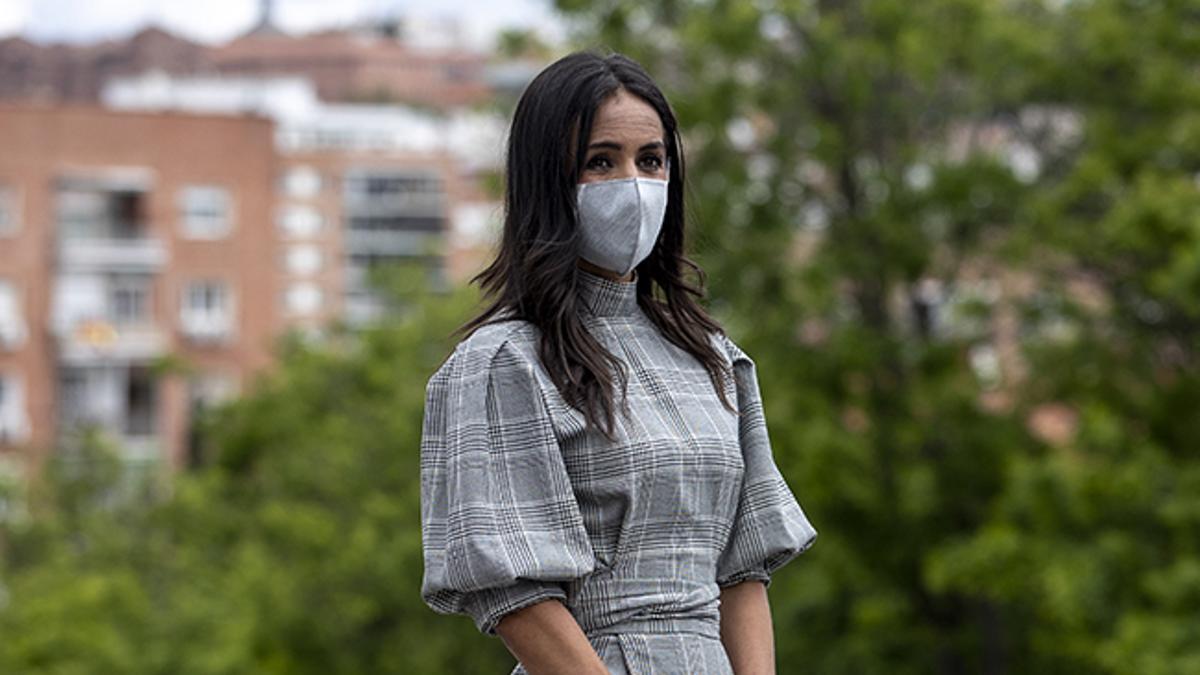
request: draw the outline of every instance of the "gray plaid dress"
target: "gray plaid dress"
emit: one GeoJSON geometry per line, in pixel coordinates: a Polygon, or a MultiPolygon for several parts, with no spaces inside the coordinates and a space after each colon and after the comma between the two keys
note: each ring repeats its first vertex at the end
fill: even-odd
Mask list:
{"type": "MultiPolygon", "coordinates": [[[[590,313],[584,319],[587,329],[628,366],[630,417],[616,416],[617,443],[584,426],[583,415],[566,404],[537,358],[537,328],[521,320],[483,326],[461,342],[427,383],[421,450],[423,563],[422,599],[436,612],[469,615],[482,633],[492,635],[504,614],[555,597],[569,609],[612,674],[733,674],[719,634],[719,589],[752,578],[768,583],[773,572],[812,545],[817,534],[775,464],[765,424],[754,362],[728,337],[714,333],[715,344],[732,362],[735,378],[724,385],[741,418],[723,407],[701,362],[666,340],[638,306],[633,282],[617,282],[581,269],[581,294],[590,313]]],[[[511,674],[526,673],[519,663],[511,674]]]]}

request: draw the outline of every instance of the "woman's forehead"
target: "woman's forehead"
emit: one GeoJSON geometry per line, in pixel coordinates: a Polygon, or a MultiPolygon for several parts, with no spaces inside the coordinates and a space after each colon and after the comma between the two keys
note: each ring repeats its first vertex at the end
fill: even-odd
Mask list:
{"type": "Polygon", "coordinates": [[[619,90],[616,94],[605,100],[597,109],[592,128],[590,142],[627,139],[641,143],[656,140],[662,140],[663,130],[661,120],[653,107],[642,99],[623,90],[619,90]]]}

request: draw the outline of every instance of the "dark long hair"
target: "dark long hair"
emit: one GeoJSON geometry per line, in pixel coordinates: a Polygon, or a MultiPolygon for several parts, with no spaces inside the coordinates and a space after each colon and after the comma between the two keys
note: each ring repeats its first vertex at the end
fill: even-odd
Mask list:
{"type": "Polygon", "coordinates": [[[505,218],[500,248],[494,261],[469,281],[479,283],[491,305],[454,332],[468,334],[483,324],[525,319],[540,328],[539,357],[564,399],[611,440],[614,436],[613,380],[618,372],[623,392],[627,392],[628,375],[624,364],[587,331],[581,317],[577,260],[581,243],[577,224],[576,191],[598,106],[622,88],[655,108],[664,129],[669,168],[668,201],[663,226],[651,254],[636,267],[636,290],[638,305],[669,341],[692,354],[705,366],[722,403],[735,413],[722,384],[731,374],[709,338],[709,333],[725,331],[695,299],[704,297],[705,273],[684,255],[685,216],[684,201],[685,165],[675,115],[662,92],[638,63],[623,55],[576,51],[546,67],[525,89],[515,110],[508,141],[505,186],[505,218]],[[698,276],[698,285],[688,284],[682,273],[685,266],[698,276]],[[605,426],[598,424],[597,409],[603,413],[605,426]]]}

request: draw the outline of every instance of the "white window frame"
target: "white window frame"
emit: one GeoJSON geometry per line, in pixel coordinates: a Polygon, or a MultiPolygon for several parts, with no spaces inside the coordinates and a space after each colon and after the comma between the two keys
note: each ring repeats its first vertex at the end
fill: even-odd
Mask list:
{"type": "Polygon", "coordinates": [[[227,187],[211,184],[186,185],[179,190],[177,202],[180,226],[183,236],[189,239],[202,240],[226,238],[232,232],[234,216],[234,199],[232,191],[227,187]]]}
{"type": "Polygon", "coordinates": [[[310,277],[319,274],[324,267],[325,259],[325,253],[317,244],[309,243],[297,243],[288,246],[283,252],[283,264],[288,274],[300,277],[310,277]]]}
{"type": "Polygon", "coordinates": [[[118,275],[109,282],[106,293],[109,305],[106,315],[113,324],[119,326],[141,326],[152,322],[152,292],[150,279],[145,275],[128,276],[118,275]],[[118,296],[123,290],[138,293],[141,298],[139,315],[135,317],[122,316],[119,311],[118,296]]]}
{"type": "Polygon", "coordinates": [[[0,445],[7,445],[21,443],[27,441],[31,434],[31,428],[26,407],[26,400],[24,382],[19,374],[11,372],[0,372],[0,445]]]}
{"type": "Polygon", "coordinates": [[[6,278],[0,278],[0,351],[8,350],[14,351],[24,345],[28,337],[28,331],[23,312],[22,292],[16,283],[6,278]]]}
{"type": "Polygon", "coordinates": [[[283,194],[291,198],[300,199],[313,199],[319,196],[324,187],[324,181],[320,172],[314,167],[307,165],[296,165],[286,169],[281,179],[281,190],[283,194]]]}
{"type": "Polygon", "coordinates": [[[20,232],[22,219],[21,199],[22,195],[21,191],[14,183],[0,182],[0,237],[16,236],[20,232]]]}
{"type": "Polygon", "coordinates": [[[196,278],[185,281],[180,290],[180,312],[179,316],[181,330],[190,338],[200,341],[230,341],[235,334],[236,300],[232,284],[224,279],[216,278],[196,278]],[[203,299],[201,307],[192,302],[197,299],[197,292],[212,296],[203,299]],[[220,298],[214,302],[213,298],[220,298]]]}
{"type": "Polygon", "coordinates": [[[319,285],[313,282],[299,281],[288,285],[283,294],[283,303],[286,314],[293,316],[314,316],[320,314],[324,307],[326,296],[325,290],[319,285]],[[303,304],[295,299],[307,292],[312,292],[311,297],[315,298],[311,307],[302,305],[303,304]]]}
{"type": "Polygon", "coordinates": [[[281,233],[288,239],[301,239],[312,238],[320,235],[326,225],[325,215],[318,209],[312,206],[296,204],[287,204],[277,213],[277,225],[281,233]],[[301,222],[307,222],[308,215],[312,216],[311,224],[297,225],[301,222]]]}

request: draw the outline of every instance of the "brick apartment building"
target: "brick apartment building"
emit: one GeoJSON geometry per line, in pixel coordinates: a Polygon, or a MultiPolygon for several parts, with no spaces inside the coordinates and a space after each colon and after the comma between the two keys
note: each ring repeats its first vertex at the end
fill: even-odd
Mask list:
{"type": "Polygon", "coordinates": [[[212,50],[208,56],[221,74],[243,76],[296,75],[310,79],[316,86],[320,98],[329,101],[396,101],[441,108],[481,103],[493,95],[485,77],[486,58],[480,54],[462,50],[413,49],[399,40],[378,34],[346,31],[328,31],[309,35],[292,37],[268,32],[254,32],[212,50]]]}
{"type": "Polygon", "coordinates": [[[185,462],[188,410],[198,399],[225,394],[270,362],[271,339],[284,325],[275,301],[280,280],[268,264],[277,245],[270,224],[276,163],[271,122],[260,118],[111,112],[91,106],[0,105],[0,248],[0,333],[6,336],[0,348],[0,446],[9,451],[24,447],[36,461],[79,424],[96,423],[111,431],[128,452],[130,461],[185,462]],[[196,375],[156,377],[152,365],[171,353],[196,366],[196,375]]]}
{"type": "Polygon", "coordinates": [[[87,105],[60,106],[0,104],[0,265],[0,459],[30,459],[36,464],[84,424],[97,424],[115,437],[130,463],[178,469],[189,461],[189,426],[197,407],[242,392],[256,373],[271,366],[275,340],[290,329],[319,334],[327,322],[340,318],[352,324],[372,319],[382,307],[365,285],[366,268],[387,260],[421,259],[438,279],[451,267],[442,250],[452,204],[472,197],[452,158],[444,152],[359,147],[340,136],[297,138],[282,152],[276,122],[258,115],[116,110],[87,105]],[[159,373],[154,365],[169,357],[181,360],[189,370],[159,373]]]}
{"type": "Polygon", "coordinates": [[[340,319],[353,326],[371,322],[385,310],[382,299],[368,287],[369,269],[397,261],[423,261],[430,273],[429,280],[437,286],[449,282],[456,256],[446,246],[449,213],[455,203],[464,198],[468,189],[458,178],[451,157],[398,152],[354,153],[333,149],[312,148],[281,156],[277,224],[283,239],[279,252],[278,281],[285,290],[281,304],[291,324],[315,334],[330,321],[340,319]]]}
{"type": "Polygon", "coordinates": [[[279,166],[277,224],[283,238],[286,275],[317,275],[308,281],[280,279],[288,288],[290,314],[317,303],[322,296],[337,300],[296,318],[296,325],[313,329],[336,316],[353,323],[372,319],[382,307],[366,286],[367,268],[390,262],[418,260],[426,264],[433,284],[461,283],[481,267],[489,249],[488,230],[498,216],[499,203],[482,189],[482,175],[499,170],[504,120],[493,114],[430,112],[394,105],[331,104],[320,100],[310,80],[294,77],[173,77],[152,73],[139,77],[113,79],[101,97],[109,108],[148,111],[176,110],[230,115],[257,114],[273,118],[279,166]]]}
{"type": "MultiPolygon", "coordinates": [[[[32,469],[87,424],[106,429],[132,464],[178,469],[190,460],[190,425],[197,407],[244,391],[255,374],[271,366],[276,339],[291,328],[317,337],[331,321],[368,322],[383,310],[381,299],[366,286],[369,268],[393,260],[425,262],[435,284],[461,283],[483,265],[500,205],[482,190],[483,176],[498,170],[502,118],[468,109],[494,96],[487,57],[399,19],[292,37],[272,27],[270,2],[263,2],[259,26],[227,44],[207,47],[151,26],[126,39],[87,45],[39,44],[17,36],[0,39],[0,274],[0,471],[32,469]],[[184,370],[157,367],[182,362],[184,370]]],[[[517,87],[528,68],[500,83],[500,89],[517,87]]]]}
{"type": "Polygon", "coordinates": [[[216,47],[196,43],[157,27],[144,28],[129,38],[87,45],[39,44],[18,36],[0,38],[0,100],[96,102],[105,83],[115,77],[132,76],[155,70],[178,76],[260,77],[290,75],[312,80],[322,101],[399,102],[442,109],[484,103],[494,95],[486,55],[464,48],[417,46],[381,25],[292,36],[273,29],[267,25],[216,47]]]}
{"type": "Polygon", "coordinates": [[[138,74],[150,69],[176,74],[194,74],[214,71],[209,47],[183,38],[157,27],[148,27],[125,39],[105,41],[87,45],[57,44],[43,45],[15,35],[0,40],[0,99],[76,102],[95,102],[103,85],[111,77],[138,74]]]}

